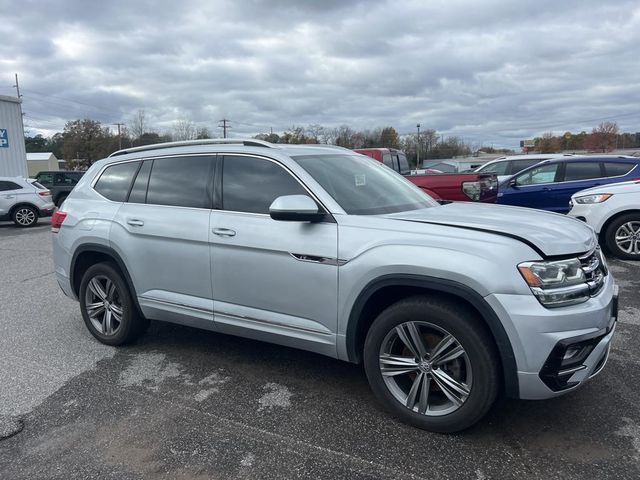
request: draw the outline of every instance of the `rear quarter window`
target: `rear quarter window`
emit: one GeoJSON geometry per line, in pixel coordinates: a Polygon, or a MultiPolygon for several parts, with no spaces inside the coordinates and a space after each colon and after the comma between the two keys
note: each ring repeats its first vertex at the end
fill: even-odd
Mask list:
{"type": "Polygon", "coordinates": [[[605,162],[604,165],[606,178],[607,177],[623,176],[629,173],[636,165],[635,163],[617,162],[605,162]]]}
{"type": "Polygon", "coordinates": [[[129,163],[118,164],[107,167],[101,175],[94,187],[95,190],[107,199],[117,202],[124,202],[127,197],[132,180],[139,166],[140,162],[127,162],[129,163]]]}

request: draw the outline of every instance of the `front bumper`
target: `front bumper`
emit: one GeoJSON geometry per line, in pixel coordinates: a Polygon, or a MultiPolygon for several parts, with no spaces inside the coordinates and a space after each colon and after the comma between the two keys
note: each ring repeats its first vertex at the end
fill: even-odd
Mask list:
{"type": "Polygon", "coordinates": [[[492,294],[485,298],[500,318],[510,340],[516,360],[520,399],[544,399],[561,395],[580,386],[599,372],[606,361],[611,340],[614,334],[617,315],[617,289],[613,277],[609,274],[602,289],[598,294],[582,304],[551,309],[543,307],[533,295],[492,294]],[[573,358],[580,363],[568,361],[563,364],[559,355],[564,356],[568,347],[584,341],[589,344],[589,350],[583,352],[582,356],[573,358]]]}
{"type": "Polygon", "coordinates": [[[599,234],[607,214],[608,209],[602,207],[602,203],[592,204],[581,204],[574,202],[571,208],[567,215],[578,219],[593,227],[597,234],[599,234]]]}

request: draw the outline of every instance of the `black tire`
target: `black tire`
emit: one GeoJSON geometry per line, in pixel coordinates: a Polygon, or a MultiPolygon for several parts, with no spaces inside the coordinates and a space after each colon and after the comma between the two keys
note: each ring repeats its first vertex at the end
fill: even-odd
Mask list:
{"type": "Polygon", "coordinates": [[[24,228],[32,227],[38,222],[39,214],[37,209],[31,206],[27,205],[20,205],[13,210],[12,215],[12,220],[17,227],[24,228]]]}
{"type": "Polygon", "coordinates": [[[126,344],[134,341],[147,330],[149,323],[137,310],[128,287],[117,267],[110,263],[99,263],[88,268],[81,280],[79,296],[81,311],[85,324],[93,336],[102,343],[113,346],[126,344]],[[118,326],[111,334],[107,334],[97,328],[88,312],[87,305],[87,297],[93,295],[92,291],[86,294],[92,279],[108,279],[114,287],[111,303],[117,302],[118,306],[122,312],[118,326]]]}
{"type": "MultiPolygon", "coordinates": [[[[612,221],[607,227],[605,231],[605,243],[607,248],[611,254],[618,258],[632,260],[640,260],[640,252],[637,248],[638,253],[632,253],[626,252],[620,247],[616,241],[616,234],[621,227],[632,222],[634,226],[640,226],[640,213],[629,213],[621,216],[612,221]]],[[[638,236],[631,240],[631,242],[640,242],[640,237],[638,236]]]]}
{"type": "MultiPolygon", "coordinates": [[[[477,422],[489,411],[498,394],[500,365],[494,342],[483,326],[476,312],[464,306],[430,296],[415,296],[400,301],[390,306],[377,317],[368,331],[364,347],[364,365],[370,385],[376,397],[391,414],[408,424],[433,432],[450,433],[464,430],[477,422]],[[443,330],[452,336],[463,349],[473,378],[466,400],[451,413],[425,414],[409,408],[394,396],[383,377],[379,358],[382,345],[399,325],[416,321],[425,323],[443,330]]],[[[434,380],[430,380],[435,388],[427,389],[428,395],[444,398],[444,393],[435,382],[434,374],[424,373],[425,379],[429,374],[434,380]]],[[[440,369],[429,365],[426,369],[430,372],[440,369]]]]}

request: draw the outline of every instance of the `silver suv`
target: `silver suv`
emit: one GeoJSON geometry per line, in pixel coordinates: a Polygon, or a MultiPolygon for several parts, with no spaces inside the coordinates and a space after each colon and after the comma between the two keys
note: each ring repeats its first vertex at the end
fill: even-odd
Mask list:
{"type": "Polygon", "coordinates": [[[363,362],[373,393],[393,415],[413,425],[433,431],[450,432],[467,428],[485,415],[499,394],[526,399],[545,399],[569,392],[599,373],[606,361],[617,318],[617,290],[591,228],[578,220],[551,213],[513,207],[468,203],[440,205],[385,165],[345,149],[325,146],[274,145],[250,139],[163,144],[120,151],[92,165],[52,220],[55,269],[58,282],[66,295],[78,299],[86,326],[99,341],[113,346],[131,342],[143,332],[152,318],[292,346],[352,362],[363,362]]]}

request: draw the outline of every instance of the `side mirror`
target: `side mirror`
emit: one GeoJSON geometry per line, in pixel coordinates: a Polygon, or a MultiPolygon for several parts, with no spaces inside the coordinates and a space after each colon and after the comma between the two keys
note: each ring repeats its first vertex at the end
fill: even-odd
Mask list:
{"type": "Polygon", "coordinates": [[[288,195],[276,198],[271,205],[269,209],[270,215],[272,219],[282,221],[315,222],[322,220],[325,213],[318,211],[318,206],[313,199],[306,195],[288,195]]]}
{"type": "Polygon", "coordinates": [[[510,178],[507,183],[509,187],[516,188],[518,186],[516,178],[510,178]]]}

